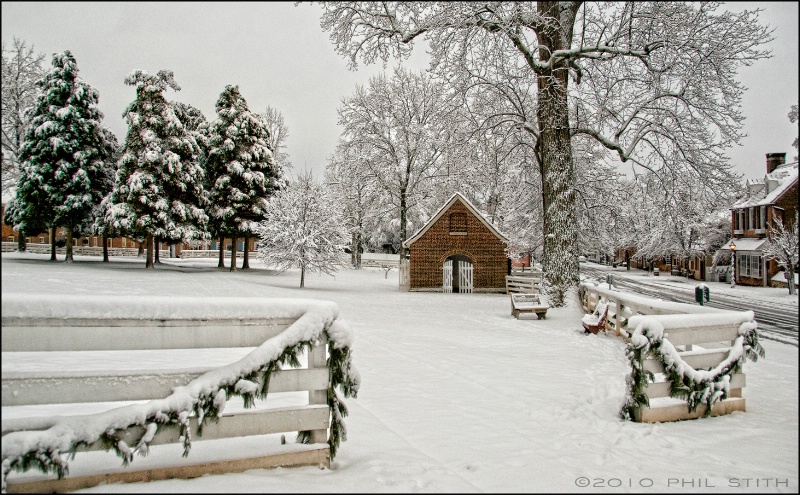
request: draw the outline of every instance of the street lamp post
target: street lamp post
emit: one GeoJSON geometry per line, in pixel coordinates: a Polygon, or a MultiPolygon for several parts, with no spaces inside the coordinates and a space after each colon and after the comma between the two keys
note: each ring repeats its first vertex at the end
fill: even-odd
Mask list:
{"type": "Polygon", "coordinates": [[[733,239],[729,245],[729,248],[731,252],[732,280],[731,284],[731,288],[735,288],[735,269],[736,259],[735,255],[736,251],[736,246],[733,239]]]}

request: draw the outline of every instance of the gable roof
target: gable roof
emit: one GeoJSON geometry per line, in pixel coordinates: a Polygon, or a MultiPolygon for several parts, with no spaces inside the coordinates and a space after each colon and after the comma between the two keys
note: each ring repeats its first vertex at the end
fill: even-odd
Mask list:
{"type": "Polygon", "coordinates": [[[798,179],[798,162],[794,162],[779,166],[772,172],[765,175],[764,179],[757,179],[748,181],[748,184],[764,184],[758,191],[751,195],[736,202],[730,209],[737,209],[749,207],[774,204],[785,194],[792,185],[797,183],[798,179]]]}
{"type": "Polygon", "coordinates": [[[434,224],[441,218],[444,214],[456,201],[460,201],[469,211],[483,223],[485,227],[503,242],[508,243],[508,238],[500,232],[489,222],[485,218],[470,201],[459,192],[455,192],[437,211],[425,225],[409,238],[403,242],[403,246],[407,248],[417,240],[434,224]]]}

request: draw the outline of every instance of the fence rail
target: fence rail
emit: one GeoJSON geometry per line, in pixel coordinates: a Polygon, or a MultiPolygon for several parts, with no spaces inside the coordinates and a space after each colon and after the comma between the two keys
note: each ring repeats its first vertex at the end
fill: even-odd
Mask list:
{"type": "MultiPolygon", "coordinates": [[[[206,421],[200,437],[198,417],[189,417],[189,429],[195,439],[193,450],[208,440],[242,438],[288,432],[307,432],[310,444],[264,445],[259,456],[199,464],[176,461],[175,467],[135,470],[136,462],[107,474],[91,474],[57,479],[52,475],[24,474],[8,480],[8,492],[32,491],[43,492],[81,489],[106,482],[195,477],[207,473],[237,472],[247,469],[302,465],[330,466],[328,430],[331,425],[328,397],[332,373],[327,364],[327,329],[338,322],[336,305],[328,302],[225,298],[202,300],[186,298],[106,297],[95,300],[70,296],[20,296],[3,294],[2,339],[4,358],[14,362],[16,352],[41,353],[44,361],[51,352],[70,354],[79,351],[126,351],[127,355],[141,356],[144,351],[168,363],[171,353],[194,349],[255,348],[238,352],[246,356],[228,365],[155,370],[129,363],[117,369],[86,371],[67,370],[25,371],[3,371],[2,381],[4,463],[7,459],[7,446],[25,442],[25,435],[67,425],[71,418],[91,424],[103,415],[116,425],[119,439],[133,448],[145,434],[143,423],[118,425],[144,406],[133,404],[111,409],[99,414],[77,417],[13,413],[16,406],[27,408],[44,404],[123,403],[150,399],[146,404],[171,404],[179,390],[194,390],[224,383],[239,383],[245,375],[260,390],[264,375],[254,374],[282,353],[278,341],[289,347],[308,341],[307,352],[300,356],[301,367],[282,369],[269,374],[269,400],[256,400],[256,407],[238,412],[223,412],[217,422],[206,421]],[[306,399],[298,400],[297,392],[306,393],[306,399]]],[[[181,443],[179,428],[160,428],[148,445],[181,443]]],[[[108,449],[107,439],[102,438],[77,448],[77,452],[108,449]]],[[[241,397],[227,397],[238,402],[241,397]]]]}
{"type": "Polygon", "coordinates": [[[506,289],[506,294],[512,294],[518,293],[523,294],[539,294],[543,276],[542,272],[530,272],[530,274],[525,276],[513,275],[505,275],[506,289]]]}
{"type": "MultiPolygon", "coordinates": [[[[103,246],[73,246],[73,255],[96,256],[103,256],[103,246]]],[[[37,254],[51,254],[51,244],[30,243],[26,243],[26,252],[37,254]]],[[[137,256],[139,251],[137,247],[129,248],[122,248],[108,247],[108,252],[109,256],[137,256]]],[[[18,246],[16,242],[2,242],[2,252],[12,252],[17,251],[18,246]]],[[[56,247],[56,255],[66,255],[66,247],[56,247]]],[[[169,257],[169,249],[160,249],[159,256],[165,258],[169,257]]]]}

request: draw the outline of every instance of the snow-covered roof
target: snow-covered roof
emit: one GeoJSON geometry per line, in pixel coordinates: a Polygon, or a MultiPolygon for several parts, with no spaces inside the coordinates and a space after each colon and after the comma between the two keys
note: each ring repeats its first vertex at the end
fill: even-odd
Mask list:
{"type": "Polygon", "coordinates": [[[732,238],[721,246],[720,250],[729,250],[729,246],[731,242],[734,242],[736,247],[736,252],[755,251],[760,251],[765,243],[768,241],[764,238],[732,238]]]}
{"type": "Polygon", "coordinates": [[[732,207],[732,209],[774,204],[792,185],[797,183],[798,177],[798,162],[794,162],[781,165],[772,172],[765,175],[764,179],[756,179],[747,181],[748,191],[755,191],[735,203],[732,207]],[[762,184],[766,187],[752,188],[748,186],[762,184]]]}
{"type": "Polygon", "coordinates": [[[437,211],[425,225],[409,238],[403,242],[403,246],[407,248],[418,239],[434,224],[441,218],[445,211],[449,209],[455,201],[460,201],[496,236],[505,243],[509,243],[508,238],[489,222],[485,218],[470,201],[459,192],[455,192],[437,211]]]}

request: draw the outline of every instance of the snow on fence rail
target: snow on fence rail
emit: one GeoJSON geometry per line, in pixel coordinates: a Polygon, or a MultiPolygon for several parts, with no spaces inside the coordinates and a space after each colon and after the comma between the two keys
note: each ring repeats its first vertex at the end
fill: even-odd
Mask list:
{"type": "Polygon", "coordinates": [[[379,253],[361,253],[361,266],[386,268],[397,267],[399,266],[399,254],[379,253]]]}
{"type": "MultiPolygon", "coordinates": [[[[219,258],[219,250],[194,250],[182,249],[179,257],[183,259],[194,258],[219,258]]],[[[256,259],[258,253],[254,251],[249,251],[249,259],[256,259]]],[[[238,249],[236,254],[237,258],[243,258],[244,252],[238,249]]],[[[224,252],[225,254],[225,258],[229,260],[231,252],[228,250],[224,252]]]]}
{"type": "Polygon", "coordinates": [[[747,358],[754,361],[765,355],[758,341],[757,325],[752,311],[730,311],[681,303],[667,302],[625,293],[583,281],[580,285],[580,297],[585,310],[592,313],[599,303],[607,304],[608,312],[605,328],[627,338],[626,354],[631,366],[631,373],[626,377],[627,391],[626,401],[620,412],[621,418],[641,422],[664,422],[727,414],[734,411],[746,411],[746,402],[741,393],[747,382],[742,366],[747,358]]]}
{"type": "MultiPolygon", "coordinates": [[[[104,255],[102,246],[73,246],[73,255],[100,256],[104,255]]],[[[26,252],[37,254],[50,254],[51,250],[50,244],[26,243],[26,252]]],[[[109,256],[138,256],[138,248],[113,248],[109,247],[108,252],[109,256]]],[[[17,251],[18,246],[16,242],[3,242],[2,252],[10,252],[17,251]]],[[[169,250],[159,250],[159,256],[165,258],[169,257],[169,250]]],[[[65,247],[56,247],[56,253],[64,256],[66,251],[65,247]]]]}
{"type": "Polygon", "coordinates": [[[506,275],[505,278],[507,294],[539,294],[543,276],[543,272],[528,272],[528,275],[506,275]]]}
{"type": "Polygon", "coordinates": [[[240,359],[226,366],[167,370],[117,368],[97,371],[3,371],[2,380],[2,435],[3,491],[69,491],[105,483],[193,477],[210,474],[280,466],[315,465],[329,466],[344,435],[343,416],[347,413],[337,389],[346,397],[356,397],[359,379],[350,357],[352,333],[334,303],[301,299],[195,298],[48,296],[2,294],[2,347],[5,360],[14,360],[15,353],[40,354],[42,362],[48,363],[47,353],[69,354],[78,351],[125,351],[125,355],[178,352],[189,349],[255,348],[240,359]],[[94,473],[68,477],[66,457],[70,452],[113,450],[127,467],[136,452],[146,456],[151,446],[181,442],[186,462],[140,470],[117,469],[111,474],[94,473]],[[299,443],[271,446],[261,441],[256,452],[239,459],[222,452],[212,451],[212,462],[192,463],[188,456],[194,436],[207,440],[245,438],[296,431],[299,443]],[[5,417],[16,406],[32,407],[38,404],[68,404],[147,400],[143,403],[126,405],[95,414],[5,417]],[[226,402],[237,397],[243,398],[245,410],[233,414],[224,412],[226,402]],[[9,476],[12,471],[25,471],[35,466],[47,476],[28,474],[9,476]],[[287,391],[288,400],[268,400],[287,391]],[[306,397],[298,405],[297,392],[306,397]]]}

